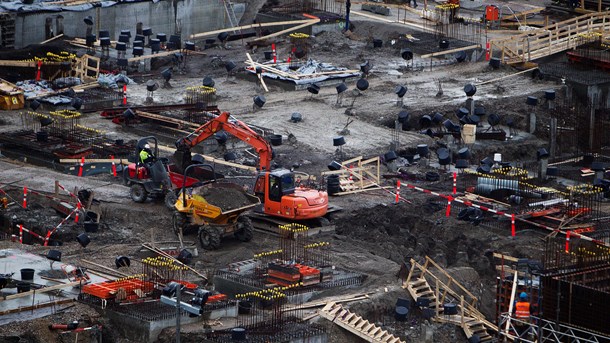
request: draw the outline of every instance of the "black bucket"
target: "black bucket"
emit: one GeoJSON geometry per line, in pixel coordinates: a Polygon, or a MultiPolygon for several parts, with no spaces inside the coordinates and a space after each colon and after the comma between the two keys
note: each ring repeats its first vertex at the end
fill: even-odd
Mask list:
{"type": "Polygon", "coordinates": [[[99,227],[99,216],[96,212],[92,211],[87,211],[85,215],[84,226],[85,231],[90,233],[97,232],[99,227]]]}
{"type": "Polygon", "coordinates": [[[536,106],[538,104],[538,100],[537,97],[533,96],[528,96],[526,100],[526,104],[532,106],[536,106]]]}
{"type": "Polygon", "coordinates": [[[501,60],[499,58],[493,57],[492,57],[489,62],[489,65],[494,69],[498,69],[501,65],[501,60]]]}
{"type": "Polygon", "coordinates": [[[401,50],[401,57],[405,60],[409,60],[413,59],[413,53],[410,49],[406,48],[401,50]]]}
{"type": "Polygon", "coordinates": [[[231,329],[231,339],[234,341],[245,341],[246,339],[246,330],[243,328],[235,328],[231,329]]]}
{"type": "Polygon", "coordinates": [[[373,42],[373,47],[376,48],[381,48],[383,45],[383,41],[380,39],[374,39],[373,42]]]}
{"type": "Polygon", "coordinates": [[[282,145],[282,135],[269,135],[268,137],[270,142],[272,146],[278,146],[282,145]]]}
{"type": "Polygon", "coordinates": [[[437,154],[440,166],[441,165],[446,165],[450,164],[451,160],[451,158],[449,150],[445,148],[441,148],[437,150],[437,154]]]}
{"type": "Polygon", "coordinates": [[[469,159],[470,157],[470,153],[469,148],[465,147],[458,151],[458,155],[459,159],[469,159]]]}
{"type": "Polygon", "coordinates": [[[469,110],[463,107],[457,110],[459,111],[456,112],[456,116],[460,119],[469,114],[469,110]]]}
{"type": "Polygon", "coordinates": [[[416,151],[421,157],[427,157],[429,153],[428,146],[427,144],[421,144],[417,146],[416,151]]]}
{"type": "Polygon", "coordinates": [[[546,90],[544,95],[545,99],[550,100],[555,100],[556,96],[556,92],[553,90],[546,90]]]}
{"type": "Polygon", "coordinates": [[[333,137],[333,146],[341,146],[345,144],[345,140],[343,136],[335,136],[337,137],[333,137]]]}
{"type": "Polygon", "coordinates": [[[403,322],[407,320],[408,310],[408,308],[403,306],[398,306],[395,308],[395,312],[394,316],[397,322],[398,321],[403,322]]]}
{"type": "Polygon", "coordinates": [[[458,159],[455,164],[455,167],[458,169],[464,169],[469,167],[469,161],[465,159],[458,159]]]}
{"type": "Polygon", "coordinates": [[[21,274],[21,279],[24,280],[33,280],[34,278],[34,276],[35,270],[30,268],[24,268],[20,270],[21,274]]]}
{"type": "Polygon", "coordinates": [[[362,78],[358,80],[356,84],[357,89],[361,91],[365,91],[369,87],[369,83],[366,79],[362,78]]]}
{"type": "Polygon", "coordinates": [[[22,293],[27,292],[31,290],[31,284],[26,282],[21,282],[16,284],[18,293],[22,293]]]}
{"type": "Polygon", "coordinates": [[[384,159],[386,162],[390,162],[395,160],[397,159],[397,155],[395,151],[390,151],[384,154],[384,159]]]}
{"type": "Polygon", "coordinates": [[[451,303],[447,303],[443,305],[443,314],[446,315],[457,315],[458,313],[458,312],[456,304],[451,303]]]}
{"type": "Polygon", "coordinates": [[[271,51],[264,51],[264,58],[267,60],[271,60],[273,57],[273,52],[271,51]]]}
{"type": "Polygon", "coordinates": [[[449,41],[445,39],[443,39],[439,41],[439,48],[442,49],[448,49],[450,45],[449,41]]]}
{"type": "Polygon", "coordinates": [[[328,169],[332,171],[339,170],[340,170],[342,166],[341,163],[340,163],[336,161],[332,161],[332,162],[328,164],[328,169]]]}

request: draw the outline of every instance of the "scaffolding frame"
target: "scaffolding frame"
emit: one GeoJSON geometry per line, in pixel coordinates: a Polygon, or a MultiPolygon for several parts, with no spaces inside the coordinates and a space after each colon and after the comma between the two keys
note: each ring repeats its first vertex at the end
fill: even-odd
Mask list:
{"type": "Polygon", "coordinates": [[[508,330],[503,330],[499,331],[500,336],[503,336],[512,341],[518,338],[515,334],[517,329],[522,330],[520,341],[524,343],[549,343],[553,342],[560,343],[567,342],[590,343],[606,343],[610,342],[610,337],[586,331],[578,328],[532,316],[529,322],[524,321],[514,318],[507,313],[503,313],[500,317],[499,327],[504,327],[508,324],[508,330]]]}

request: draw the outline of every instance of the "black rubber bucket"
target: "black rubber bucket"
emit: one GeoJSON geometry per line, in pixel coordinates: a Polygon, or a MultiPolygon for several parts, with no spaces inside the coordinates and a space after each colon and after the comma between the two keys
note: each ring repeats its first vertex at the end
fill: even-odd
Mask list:
{"type": "Polygon", "coordinates": [[[282,145],[282,135],[269,135],[268,137],[270,142],[272,146],[278,146],[282,145]]]}
{"type": "Polygon", "coordinates": [[[332,161],[332,162],[328,164],[328,169],[332,171],[339,170],[340,170],[342,165],[338,162],[336,161],[332,161]]]}
{"type": "Polygon", "coordinates": [[[492,57],[489,62],[489,65],[494,69],[498,69],[501,65],[501,60],[499,58],[493,57],[492,57]]]}
{"type": "Polygon", "coordinates": [[[397,321],[403,322],[407,320],[408,310],[408,308],[403,306],[398,306],[395,308],[395,312],[394,317],[396,320],[397,321]]]}
{"type": "Polygon", "coordinates": [[[448,49],[450,45],[449,41],[445,39],[439,41],[439,48],[442,49],[448,49]]]}
{"type": "Polygon", "coordinates": [[[430,305],[430,298],[418,297],[416,301],[416,305],[420,307],[429,307],[430,305]]]}
{"type": "Polygon", "coordinates": [[[273,57],[273,52],[271,51],[264,51],[264,58],[267,60],[271,60],[273,57]]]}
{"type": "Polygon", "coordinates": [[[345,144],[345,140],[343,136],[336,136],[338,137],[333,137],[333,146],[341,146],[345,144]]]}
{"type": "Polygon", "coordinates": [[[405,48],[401,50],[401,57],[405,60],[409,60],[413,59],[413,53],[410,49],[406,48],[405,48]]]}
{"type": "Polygon", "coordinates": [[[374,39],[373,42],[373,47],[376,48],[381,48],[383,45],[383,41],[380,39],[374,39]]]}
{"type": "Polygon", "coordinates": [[[537,97],[533,96],[528,96],[526,100],[526,104],[532,106],[536,106],[538,104],[538,100],[537,97]]]}
{"type": "Polygon", "coordinates": [[[232,161],[237,159],[237,156],[235,152],[226,152],[223,157],[225,161],[232,161]]]}
{"type": "Polygon", "coordinates": [[[365,91],[369,87],[369,83],[366,79],[362,78],[358,80],[356,84],[357,89],[361,91],[365,91]]]}
{"type": "Polygon", "coordinates": [[[400,111],[398,115],[398,122],[399,122],[404,125],[404,124],[408,123],[409,117],[410,116],[409,112],[405,111],[400,111]]]}
{"type": "Polygon", "coordinates": [[[424,157],[428,156],[429,152],[428,145],[426,144],[421,144],[417,146],[416,151],[420,156],[420,157],[424,157]]]}
{"type": "Polygon", "coordinates": [[[310,84],[307,88],[308,92],[312,94],[318,94],[320,90],[320,89],[319,85],[315,84],[310,84]]]}
{"type": "Polygon", "coordinates": [[[458,313],[458,312],[456,304],[451,303],[447,303],[443,305],[443,314],[446,315],[457,315],[458,313]]]}
{"type": "Polygon", "coordinates": [[[91,241],[87,234],[85,233],[80,233],[76,238],[77,241],[82,247],[86,247],[91,241]]]}
{"type": "Polygon", "coordinates": [[[85,231],[91,233],[97,232],[99,227],[99,215],[95,212],[91,211],[87,211],[85,215],[84,226],[85,231]]]}
{"type": "Polygon", "coordinates": [[[407,88],[405,86],[401,85],[395,87],[395,93],[398,97],[402,98],[406,93],[407,92],[407,88]]]}
{"type": "Polygon", "coordinates": [[[30,268],[24,268],[20,270],[22,280],[33,280],[34,278],[34,276],[35,270],[30,268]]]}
{"type": "Polygon", "coordinates": [[[117,256],[115,259],[115,266],[118,268],[126,266],[129,267],[130,265],[130,259],[126,256],[117,256]]]}
{"type": "Polygon", "coordinates": [[[245,341],[246,339],[246,330],[243,328],[235,328],[231,329],[231,339],[234,341],[245,341]]]}
{"type": "Polygon", "coordinates": [[[546,90],[544,95],[545,99],[550,100],[555,100],[556,96],[556,92],[553,90],[546,90]]]}
{"type": "Polygon", "coordinates": [[[459,159],[466,159],[470,158],[470,153],[469,148],[465,147],[458,151],[458,155],[459,159]]]}
{"type": "Polygon", "coordinates": [[[463,107],[457,110],[459,111],[456,112],[456,116],[460,119],[469,114],[469,110],[463,107]]]}
{"type": "Polygon", "coordinates": [[[202,86],[209,87],[214,87],[215,85],[215,81],[209,76],[207,76],[203,78],[202,82],[202,86]]]}
{"type": "Polygon", "coordinates": [[[342,83],[338,85],[337,84],[336,89],[337,93],[340,94],[344,92],[348,89],[347,85],[344,83],[342,83]]]}
{"type": "Polygon", "coordinates": [[[384,159],[386,162],[390,162],[396,160],[398,156],[397,155],[395,151],[390,151],[384,154],[384,159]]]}
{"type": "Polygon", "coordinates": [[[469,163],[468,160],[464,159],[458,159],[455,164],[455,167],[458,169],[464,169],[469,167],[469,163]]]}
{"type": "Polygon", "coordinates": [[[22,293],[27,292],[31,290],[31,284],[26,282],[21,282],[16,284],[18,293],[22,293]]]}
{"type": "Polygon", "coordinates": [[[437,150],[437,154],[440,166],[441,165],[446,165],[450,164],[451,160],[451,158],[449,150],[445,148],[441,148],[437,150]]]}

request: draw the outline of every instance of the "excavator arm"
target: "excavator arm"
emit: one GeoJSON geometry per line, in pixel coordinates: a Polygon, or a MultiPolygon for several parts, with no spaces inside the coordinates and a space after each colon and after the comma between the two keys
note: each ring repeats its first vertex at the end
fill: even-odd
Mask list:
{"type": "Polygon", "coordinates": [[[179,139],[176,143],[175,163],[183,170],[191,163],[191,158],[190,149],[216,133],[223,130],[248,144],[255,149],[259,156],[259,170],[270,171],[272,156],[272,148],[268,142],[260,135],[250,128],[243,122],[230,117],[230,113],[226,112],[222,113],[197,129],[185,137],[179,139]]]}

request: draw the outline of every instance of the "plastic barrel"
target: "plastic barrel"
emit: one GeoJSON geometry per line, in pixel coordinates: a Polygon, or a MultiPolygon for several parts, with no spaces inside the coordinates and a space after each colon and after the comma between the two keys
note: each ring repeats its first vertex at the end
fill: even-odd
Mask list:
{"type": "Polygon", "coordinates": [[[20,270],[22,280],[33,280],[34,278],[34,276],[35,270],[30,268],[24,268],[20,270]]]}

